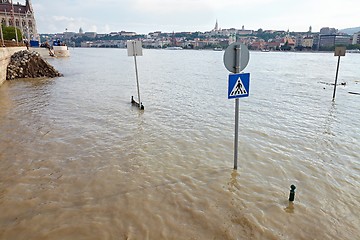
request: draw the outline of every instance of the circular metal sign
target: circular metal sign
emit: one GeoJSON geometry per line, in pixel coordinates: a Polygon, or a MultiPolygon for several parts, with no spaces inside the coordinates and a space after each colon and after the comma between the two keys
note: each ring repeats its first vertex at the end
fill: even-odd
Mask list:
{"type": "Polygon", "coordinates": [[[233,73],[239,73],[243,70],[245,69],[248,64],[249,60],[249,51],[246,45],[236,42],[231,44],[230,44],[226,50],[225,51],[223,59],[224,64],[227,70],[233,73]],[[239,62],[237,67],[237,57],[239,57],[239,62]],[[239,56],[236,55],[238,54],[239,56]]]}

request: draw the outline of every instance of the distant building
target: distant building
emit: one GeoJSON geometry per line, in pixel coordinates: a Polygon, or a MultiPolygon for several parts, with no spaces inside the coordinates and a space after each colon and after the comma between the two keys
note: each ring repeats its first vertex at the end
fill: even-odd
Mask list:
{"type": "Polygon", "coordinates": [[[335,45],[347,45],[351,44],[351,36],[347,35],[337,35],[335,39],[335,45]]]}
{"type": "Polygon", "coordinates": [[[280,48],[284,48],[288,47],[290,49],[294,49],[295,45],[295,42],[291,37],[287,36],[283,38],[282,38],[279,45],[280,48]]]}
{"type": "Polygon", "coordinates": [[[194,47],[197,48],[204,48],[207,44],[208,46],[208,42],[206,40],[200,39],[195,39],[194,47]]]}
{"type": "Polygon", "coordinates": [[[314,38],[312,37],[304,37],[302,42],[302,46],[306,48],[312,48],[314,44],[314,38]]]}
{"type": "Polygon", "coordinates": [[[320,49],[322,47],[331,47],[335,46],[335,41],[336,35],[320,35],[319,44],[320,49]]]}
{"type": "Polygon", "coordinates": [[[251,50],[258,50],[267,49],[266,43],[265,41],[261,39],[261,40],[254,41],[250,44],[249,45],[251,50]]]}
{"type": "Polygon", "coordinates": [[[109,34],[111,37],[118,36],[120,34],[117,32],[110,32],[109,34]]]}
{"type": "Polygon", "coordinates": [[[91,38],[96,38],[97,34],[96,32],[86,32],[85,31],[84,36],[91,38]]]}
{"type": "Polygon", "coordinates": [[[347,35],[320,35],[319,43],[319,47],[332,47],[336,45],[347,45],[351,43],[350,40],[351,37],[347,35]]]}
{"type": "Polygon", "coordinates": [[[130,32],[122,31],[118,34],[121,36],[135,36],[138,35],[134,32],[130,32]]]}
{"type": "Polygon", "coordinates": [[[94,42],[88,41],[84,42],[81,42],[81,47],[84,48],[88,48],[92,47],[93,43],[94,42]]]}
{"type": "Polygon", "coordinates": [[[159,37],[162,33],[161,31],[155,31],[157,32],[152,32],[148,34],[151,38],[155,38],[159,37]]]}
{"type": "Polygon", "coordinates": [[[228,43],[229,45],[235,42],[236,42],[236,35],[234,34],[232,35],[230,35],[228,39],[228,43]]]}
{"type": "Polygon", "coordinates": [[[65,36],[64,33],[58,33],[53,35],[53,39],[57,39],[55,40],[60,39],[64,39],[65,36]]]}
{"type": "Polygon", "coordinates": [[[295,48],[301,48],[303,45],[303,36],[301,35],[297,35],[295,39],[295,48]]]}
{"type": "Polygon", "coordinates": [[[353,35],[352,45],[353,44],[360,44],[360,32],[356,33],[353,35]]]}
{"type": "Polygon", "coordinates": [[[242,29],[237,31],[237,34],[242,35],[252,35],[254,31],[252,30],[246,30],[242,28],[242,29]]]}
{"type": "Polygon", "coordinates": [[[238,31],[238,30],[234,28],[229,28],[231,29],[225,29],[219,30],[217,34],[220,35],[225,36],[229,36],[236,35],[238,31]]]}
{"type": "Polygon", "coordinates": [[[0,0],[0,12],[1,24],[5,26],[14,26],[21,30],[22,34],[23,34],[24,38],[30,39],[40,39],[37,31],[35,18],[33,8],[30,0],[26,0],[24,6],[18,2],[15,4],[11,3],[14,1],[4,0],[0,0]]]}
{"type": "Polygon", "coordinates": [[[320,34],[323,35],[335,35],[338,31],[338,30],[334,28],[324,27],[320,29],[320,34]]]}
{"type": "Polygon", "coordinates": [[[107,36],[107,34],[96,34],[97,39],[98,38],[102,38],[107,36]]]}
{"type": "Polygon", "coordinates": [[[314,34],[313,37],[313,47],[312,45],[313,50],[318,50],[319,48],[320,35],[318,34],[314,34]]]}
{"type": "Polygon", "coordinates": [[[64,39],[67,40],[72,38],[76,36],[77,34],[74,32],[64,32],[64,39]]]}
{"type": "Polygon", "coordinates": [[[281,48],[279,47],[281,43],[280,44],[280,40],[272,40],[274,41],[267,42],[266,45],[266,49],[273,50],[277,50],[281,48]]]}

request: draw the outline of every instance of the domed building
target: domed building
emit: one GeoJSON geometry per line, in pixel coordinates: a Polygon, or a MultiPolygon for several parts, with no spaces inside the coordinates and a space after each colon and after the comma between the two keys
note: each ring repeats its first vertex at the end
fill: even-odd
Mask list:
{"type": "Polygon", "coordinates": [[[26,0],[24,6],[18,2],[14,5],[12,0],[0,0],[0,14],[1,24],[5,26],[14,26],[21,30],[24,37],[29,40],[38,39],[38,35],[37,31],[35,18],[33,8],[30,0],[26,0]]]}

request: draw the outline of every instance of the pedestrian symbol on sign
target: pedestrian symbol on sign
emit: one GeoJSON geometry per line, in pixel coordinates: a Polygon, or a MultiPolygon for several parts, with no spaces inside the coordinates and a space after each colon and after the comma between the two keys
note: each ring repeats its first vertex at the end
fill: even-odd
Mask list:
{"type": "Polygon", "coordinates": [[[242,82],[240,77],[239,77],[232,91],[231,92],[230,96],[233,97],[242,95],[247,94],[247,92],[245,88],[243,83],[242,82]]]}
{"type": "Polygon", "coordinates": [[[236,98],[248,97],[249,95],[249,88],[250,74],[248,73],[243,73],[239,74],[230,74],[229,77],[228,93],[228,97],[229,99],[236,98]]]}

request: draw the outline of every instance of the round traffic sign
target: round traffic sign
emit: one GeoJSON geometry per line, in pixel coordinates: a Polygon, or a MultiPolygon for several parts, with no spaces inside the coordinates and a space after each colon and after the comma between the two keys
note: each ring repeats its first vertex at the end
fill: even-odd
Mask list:
{"type": "Polygon", "coordinates": [[[245,69],[248,64],[249,60],[249,51],[246,45],[236,42],[231,44],[230,44],[226,50],[225,51],[223,59],[224,64],[227,70],[233,73],[239,73],[243,70],[245,69]],[[237,57],[239,57],[239,61],[237,64],[237,57]]]}

